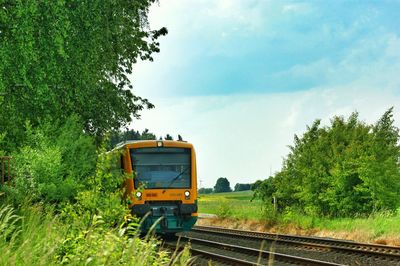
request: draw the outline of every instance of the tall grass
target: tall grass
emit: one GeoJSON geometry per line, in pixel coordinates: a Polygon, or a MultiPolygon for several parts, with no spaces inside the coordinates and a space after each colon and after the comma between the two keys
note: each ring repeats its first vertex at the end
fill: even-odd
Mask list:
{"type": "Polygon", "coordinates": [[[50,213],[46,214],[41,209],[41,207],[37,206],[30,208],[25,208],[19,212],[24,214],[24,216],[16,215],[14,209],[9,206],[0,207],[2,215],[0,219],[1,227],[7,229],[0,231],[1,240],[0,245],[0,265],[49,265],[54,264],[54,260],[58,245],[61,243],[65,230],[50,213]]]}
{"type": "Polygon", "coordinates": [[[136,232],[136,228],[129,226],[111,228],[105,225],[100,216],[94,216],[91,225],[83,230],[72,229],[73,226],[63,224],[50,208],[46,209],[41,205],[36,205],[32,207],[24,207],[17,212],[10,206],[0,206],[0,265],[57,265],[61,264],[76,265],[169,265],[173,259],[175,265],[186,265],[190,257],[187,250],[172,258],[169,252],[160,249],[159,240],[150,235],[144,239],[139,238],[136,232]]]}
{"type": "MultiPolygon", "coordinates": [[[[138,238],[137,229],[138,221],[133,218],[126,222],[123,218],[131,214],[122,196],[125,191],[121,186],[129,176],[124,175],[120,169],[114,169],[120,157],[118,151],[107,153],[103,144],[97,151],[93,139],[83,133],[78,120],[72,118],[69,122],[59,127],[47,124],[35,129],[27,125],[26,143],[12,154],[15,161],[15,176],[12,186],[4,186],[0,188],[0,265],[57,265],[61,264],[76,265],[165,265],[171,262],[170,254],[160,248],[160,241],[150,234],[144,239],[138,238]]],[[[181,261],[188,260],[187,256],[182,253],[174,265],[179,265],[181,261]]]]}

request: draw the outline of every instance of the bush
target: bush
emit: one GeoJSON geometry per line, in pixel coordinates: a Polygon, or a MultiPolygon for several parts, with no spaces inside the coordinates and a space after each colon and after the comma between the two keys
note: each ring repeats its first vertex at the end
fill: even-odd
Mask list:
{"type": "MultiPolygon", "coordinates": [[[[0,265],[52,265],[56,264],[89,265],[162,265],[170,263],[171,259],[168,253],[159,249],[159,241],[150,235],[144,240],[138,237],[137,228],[140,222],[131,216],[126,203],[122,199],[123,192],[122,184],[126,176],[119,170],[114,172],[115,160],[121,155],[116,152],[106,153],[102,146],[97,153],[92,140],[81,131],[76,118],[72,117],[66,124],[59,127],[48,124],[34,130],[27,123],[25,144],[14,154],[16,176],[13,186],[4,186],[6,196],[1,199],[5,201],[10,201],[19,208],[17,213],[11,206],[5,207],[0,201],[0,265]]],[[[187,250],[175,258],[174,265],[185,264],[188,260],[187,250]]]]}
{"type": "Polygon", "coordinates": [[[16,176],[14,186],[5,188],[13,202],[19,204],[27,200],[36,202],[41,201],[55,203],[59,203],[63,201],[72,201],[77,195],[79,189],[84,187],[88,176],[94,172],[96,157],[96,149],[91,138],[87,136],[81,131],[79,123],[76,117],[71,117],[63,126],[45,124],[40,128],[33,130],[29,123],[26,124],[26,135],[25,144],[17,151],[13,155],[15,162],[15,170],[16,176]]]}
{"type": "MultiPolygon", "coordinates": [[[[15,210],[9,206],[0,206],[0,232],[0,265],[50,265],[61,264],[84,265],[166,265],[171,261],[170,254],[159,250],[159,240],[152,237],[142,240],[131,229],[132,234],[127,233],[131,226],[111,228],[105,224],[100,216],[94,216],[91,225],[82,228],[79,223],[74,223],[82,218],[75,219],[73,223],[65,226],[52,209],[39,204],[32,206],[24,206],[19,211],[19,215],[15,215],[15,210]]],[[[176,265],[184,265],[178,256],[176,265]]],[[[185,253],[182,257],[186,261],[190,258],[185,253]]]]}
{"type": "Polygon", "coordinates": [[[137,235],[130,235],[126,233],[130,228],[129,226],[112,228],[106,226],[101,217],[95,215],[89,227],[85,230],[81,230],[74,234],[69,235],[58,248],[57,258],[61,263],[74,264],[99,265],[154,265],[167,264],[169,261],[169,254],[158,250],[159,241],[151,237],[147,238],[146,241],[140,240],[137,235]]]}
{"type": "MultiPolygon", "coordinates": [[[[32,207],[21,206],[19,217],[15,215],[11,207],[0,207],[0,229],[9,228],[9,230],[0,230],[0,252],[3,254],[0,259],[0,265],[52,265],[56,264],[89,265],[164,265],[171,262],[170,254],[159,249],[160,241],[150,235],[143,239],[139,239],[137,231],[139,220],[129,216],[129,210],[121,199],[122,192],[120,184],[125,177],[119,172],[110,171],[114,158],[117,154],[105,154],[101,148],[96,170],[86,181],[84,187],[79,190],[73,201],[63,201],[58,203],[56,211],[48,204],[37,203],[32,207]]],[[[185,265],[189,259],[188,250],[187,250],[174,258],[174,265],[185,265]]]]}
{"type": "Polygon", "coordinates": [[[223,218],[228,218],[232,215],[232,211],[231,207],[228,202],[224,201],[222,201],[217,209],[217,211],[216,213],[218,217],[223,218]]]}
{"type": "Polygon", "coordinates": [[[369,125],[359,120],[357,112],[351,114],[348,119],[341,117],[333,117],[329,126],[321,126],[321,120],[316,120],[301,137],[295,136],[293,146],[290,146],[290,151],[283,164],[282,170],[271,177],[263,181],[256,190],[256,195],[267,202],[271,197],[277,198],[278,210],[283,211],[294,208],[307,215],[323,217],[353,217],[359,215],[366,217],[372,213],[386,211],[395,211],[400,205],[400,170],[399,166],[400,148],[400,129],[395,126],[392,107],[374,124],[369,125]]]}
{"type": "Polygon", "coordinates": [[[5,154],[5,153],[1,148],[4,144],[5,133],[0,133],[0,156],[4,156],[5,154]]]}
{"type": "Polygon", "coordinates": [[[279,223],[280,215],[274,207],[270,202],[265,202],[262,206],[263,216],[265,220],[265,224],[268,226],[273,226],[279,223]]]}

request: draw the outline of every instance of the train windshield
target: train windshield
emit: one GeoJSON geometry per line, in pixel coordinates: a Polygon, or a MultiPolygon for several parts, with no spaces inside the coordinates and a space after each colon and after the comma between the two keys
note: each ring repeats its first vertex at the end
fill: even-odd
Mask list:
{"type": "Polygon", "coordinates": [[[148,189],[179,188],[190,188],[191,182],[191,153],[189,148],[184,148],[156,147],[158,148],[144,148],[130,149],[132,164],[132,168],[136,173],[134,181],[135,189],[142,185],[148,189]]]}

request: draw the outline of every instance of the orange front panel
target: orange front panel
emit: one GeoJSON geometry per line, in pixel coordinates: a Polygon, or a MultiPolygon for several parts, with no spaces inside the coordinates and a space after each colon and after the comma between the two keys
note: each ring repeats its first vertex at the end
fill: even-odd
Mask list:
{"type": "MultiPolygon", "coordinates": [[[[134,183],[132,179],[126,182],[126,188],[129,194],[131,195],[132,205],[137,204],[143,204],[147,201],[182,201],[182,203],[194,203],[197,198],[197,179],[196,158],[194,149],[192,145],[188,143],[184,142],[174,141],[162,141],[164,147],[168,147],[187,148],[191,149],[191,188],[179,189],[174,188],[168,189],[146,189],[142,192],[142,196],[141,201],[134,196],[136,191],[135,192],[134,183]],[[190,199],[185,199],[184,192],[189,190],[190,194],[190,199]]],[[[133,173],[131,159],[129,149],[136,148],[157,147],[157,141],[153,140],[148,141],[142,141],[128,144],[125,146],[124,163],[126,173],[130,175],[133,173]]]]}
{"type": "Polygon", "coordinates": [[[194,203],[196,198],[194,194],[193,193],[193,189],[167,189],[164,193],[164,189],[146,189],[142,191],[142,196],[141,200],[139,200],[133,196],[132,200],[134,205],[135,204],[144,204],[146,200],[147,201],[182,201],[182,203],[194,203]],[[185,199],[184,192],[186,191],[190,191],[190,197],[189,199],[185,199]]]}

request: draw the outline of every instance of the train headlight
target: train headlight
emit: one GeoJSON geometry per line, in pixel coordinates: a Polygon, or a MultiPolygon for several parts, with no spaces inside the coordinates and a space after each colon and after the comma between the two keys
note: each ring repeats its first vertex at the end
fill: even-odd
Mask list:
{"type": "Polygon", "coordinates": [[[141,199],[142,194],[139,190],[137,193],[136,191],[136,197],[139,199],[141,199]]]}
{"type": "Polygon", "coordinates": [[[163,146],[163,142],[161,141],[157,141],[157,147],[162,147],[163,146]]]}
{"type": "Polygon", "coordinates": [[[188,199],[190,196],[190,192],[189,191],[185,191],[184,194],[186,199],[188,199]]]}

